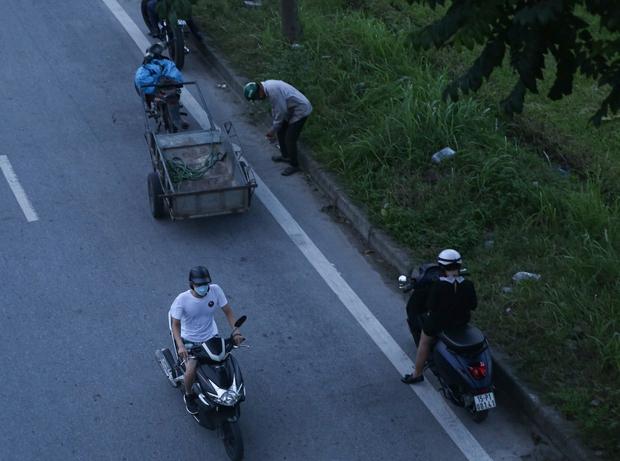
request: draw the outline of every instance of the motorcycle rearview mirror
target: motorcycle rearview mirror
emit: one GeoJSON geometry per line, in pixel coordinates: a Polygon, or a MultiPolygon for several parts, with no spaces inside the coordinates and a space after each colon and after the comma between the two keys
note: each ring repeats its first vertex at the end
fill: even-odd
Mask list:
{"type": "Polygon", "coordinates": [[[248,316],[244,315],[237,319],[237,320],[234,324],[235,328],[239,328],[247,319],[247,317],[248,316]]]}

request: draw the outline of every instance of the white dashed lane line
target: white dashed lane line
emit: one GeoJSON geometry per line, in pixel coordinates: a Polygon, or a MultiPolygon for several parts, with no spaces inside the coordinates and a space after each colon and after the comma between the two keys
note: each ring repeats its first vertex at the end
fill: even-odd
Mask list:
{"type": "Polygon", "coordinates": [[[25,216],[28,222],[32,222],[40,220],[38,216],[20,183],[7,156],[5,155],[0,155],[0,168],[25,216]]]}

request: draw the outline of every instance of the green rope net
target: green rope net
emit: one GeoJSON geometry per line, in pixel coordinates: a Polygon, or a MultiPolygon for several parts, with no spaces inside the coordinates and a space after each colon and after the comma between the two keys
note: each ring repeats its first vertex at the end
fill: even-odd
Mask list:
{"type": "Polygon", "coordinates": [[[208,155],[202,163],[196,166],[189,166],[181,157],[174,157],[171,159],[166,161],[166,165],[171,181],[176,184],[186,180],[194,181],[203,178],[207,172],[213,168],[217,162],[224,160],[226,156],[226,152],[219,152],[208,155]]]}

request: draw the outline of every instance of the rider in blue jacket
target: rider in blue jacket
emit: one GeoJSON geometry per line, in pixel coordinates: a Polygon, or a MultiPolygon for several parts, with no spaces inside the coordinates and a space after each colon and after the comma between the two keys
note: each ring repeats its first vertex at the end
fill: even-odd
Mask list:
{"type": "Polygon", "coordinates": [[[173,61],[163,55],[164,47],[161,43],[156,43],[147,49],[142,65],[136,71],[134,82],[137,91],[146,95],[153,95],[156,87],[146,85],[156,85],[164,76],[179,83],[183,82],[183,77],[173,61]]]}
{"type": "MultiPolygon", "coordinates": [[[[139,94],[143,94],[148,109],[150,110],[155,95],[156,85],[165,81],[182,84],[184,80],[183,76],[173,61],[163,55],[164,47],[161,43],[156,43],[148,48],[142,64],[137,70],[135,74],[134,83],[136,90],[139,94]]],[[[188,124],[180,120],[180,115],[178,121],[182,128],[187,128],[188,124]]],[[[173,118],[177,119],[177,110],[172,111],[173,118]]],[[[174,105],[177,107],[170,109],[178,109],[178,105],[174,105]]]]}

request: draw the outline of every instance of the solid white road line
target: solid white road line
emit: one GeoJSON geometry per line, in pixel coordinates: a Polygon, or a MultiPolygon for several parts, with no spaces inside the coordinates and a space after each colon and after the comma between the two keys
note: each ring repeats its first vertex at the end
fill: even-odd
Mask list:
{"type": "Polygon", "coordinates": [[[39,217],[30,202],[15,173],[7,156],[5,155],[0,155],[0,167],[13,193],[25,216],[28,222],[38,221],[39,217]]]}
{"type": "MultiPolygon", "coordinates": [[[[323,279],[393,365],[400,374],[410,372],[414,364],[411,360],[318,248],[262,180],[255,174],[258,185],[255,193],[281,227],[323,279]]],[[[444,400],[430,384],[424,382],[411,387],[445,431],[469,461],[492,461],[492,459],[456,416],[444,400]]],[[[125,12],[116,0],[101,0],[106,4],[140,49],[147,49],[149,42],[133,21],[125,12]]],[[[209,128],[208,116],[197,103],[185,106],[192,115],[205,129],[209,128]]]]}
{"type": "MultiPolygon", "coordinates": [[[[256,192],[261,201],[323,279],[393,365],[400,374],[411,372],[413,365],[412,361],[334,267],[260,178],[256,175],[258,185],[256,192]]],[[[437,391],[428,382],[425,382],[410,386],[413,390],[469,461],[483,461],[492,459],[457,417],[437,391]]]]}

